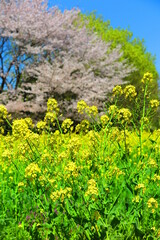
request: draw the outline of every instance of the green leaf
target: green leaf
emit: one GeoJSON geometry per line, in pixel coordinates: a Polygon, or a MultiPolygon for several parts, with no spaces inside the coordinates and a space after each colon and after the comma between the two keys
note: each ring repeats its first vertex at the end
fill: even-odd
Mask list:
{"type": "Polygon", "coordinates": [[[84,231],[86,232],[85,233],[88,239],[91,240],[90,234],[91,235],[90,231],[88,229],[84,231]]]}
{"type": "Polygon", "coordinates": [[[71,205],[68,199],[66,199],[65,204],[65,206],[67,211],[72,217],[76,217],[77,215],[76,211],[74,209],[71,205]]]}

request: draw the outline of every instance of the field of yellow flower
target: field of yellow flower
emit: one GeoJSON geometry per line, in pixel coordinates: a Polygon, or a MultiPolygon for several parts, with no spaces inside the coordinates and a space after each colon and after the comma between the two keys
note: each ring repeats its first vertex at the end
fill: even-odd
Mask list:
{"type": "Polygon", "coordinates": [[[159,104],[158,100],[148,98],[148,85],[152,78],[151,73],[146,73],[142,80],[143,96],[139,97],[134,86],[129,85],[125,87],[117,86],[113,89],[113,102],[106,109],[106,114],[99,116],[97,106],[89,106],[82,100],[78,102],[77,109],[80,114],[88,115],[92,121],[84,119],[77,125],[70,119],[66,119],[60,124],[58,120],[59,107],[56,99],[48,99],[46,117],[35,126],[30,118],[16,119],[10,124],[11,117],[4,106],[0,105],[0,215],[0,239],[24,239],[58,239],[109,239],[160,239],[160,129],[150,129],[151,119],[157,109],[159,104]],[[122,95],[129,104],[121,105],[122,95]],[[9,127],[5,128],[7,123],[9,127]]]}

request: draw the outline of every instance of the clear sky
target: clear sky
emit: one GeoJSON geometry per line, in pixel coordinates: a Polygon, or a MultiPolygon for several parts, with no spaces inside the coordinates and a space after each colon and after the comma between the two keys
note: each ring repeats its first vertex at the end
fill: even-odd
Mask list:
{"type": "Polygon", "coordinates": [[[145,46],[148,52],[152,53],[152,55],[156,55],[156,66],[160,75],[160,0],[49,0],[49,4],[53,6],[56,5],[63,11],[65,9],[72,9],[73,7],[77,7],[84,13],[88,13],[96,10],[97,14],[103,16],[104,21],[110,20],[111,26],[115,28],[119,27],[124,29],[128,29],[133,33],[133,37],[137,37],[145,40],[145,46]]]}

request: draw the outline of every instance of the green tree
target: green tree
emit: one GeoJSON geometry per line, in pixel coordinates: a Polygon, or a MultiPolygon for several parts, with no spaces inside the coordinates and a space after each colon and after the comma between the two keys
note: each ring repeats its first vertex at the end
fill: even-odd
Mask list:
{"type": "Polygon", "coordinates": [[[158,82],[159,76],[155,66],[155,59],[157,58],[150,53],[146,51],[146,48],[144,44],[144,40],[145,39],[141,40],[138,38],[134,38],[133,40],[133,33],[126,29],[122,29],[119,27],[114,29],[110,24],[110,20],[105,22],[101,16],[97,17],[95,11],[87,15],[83,14],[79,14],[82,22],[82,26],[85,25],[88,29],[92,30],[98,34],[104,41],[108,42],[112,42],[111,49],[115,48],[119,43],[121,46],[121,51],[123,51],[123,56],[122,54],[121,60],[125,59],[127,63],[132,64],[137,68],[137,71],[132,72],[125,80],[129,81],[129,83],[134,85],[139,89],[141,82],[142,76],[143,78],[144,73],[149,72],[153,74],[153,80],[154,80],[150,88],[152,88],[150,90],[154,97],[157,96],[158,98],[158,82]]]}

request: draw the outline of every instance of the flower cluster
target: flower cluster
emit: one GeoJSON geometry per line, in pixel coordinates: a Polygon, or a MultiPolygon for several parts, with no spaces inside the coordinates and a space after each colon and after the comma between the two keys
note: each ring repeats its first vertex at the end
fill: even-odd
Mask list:
{"type": "Polygon", "coordinates": [[[91,141],[89,142],[95,146],[97,143],[98,145],[99,140],[100,142],[100,137],[98,133],[92,130],[91,130],[87,133],[86,137],[87,135],[87,138],[91,141]]]}
{"type": "Polygon", "coordinates": [[[19,182],[18,185],[18,192],[22,192],[23,190],[24,185],[25,186],[24,182],[19,182]]]}
{"type": "Polygon", "coordinates": [[[72,126],[74,122],[70,119],[68,118],[66,118],[63,122],[61,126],[64,132],[65,133],[74,131],[73,130],[73,126],[72,126]]]}
{"type": "Polygon", "coordinates": [[[139,197],[141,196],[137,195],[132,199],[132,203],[133,202],[139,203],[141,199],[142,200],[143,199],[139,197]]]}
{"type": "Polygon", "coordinates": [[[69,156],[73,159],[77,158],[77,156],[79,152],[80,148],[82,144],[82,143],[79,138],[76,134],[72,134],[74,135],[71,135],[71,138],[68,142],[66,152],[67,150],[68,156],[69,158],[69,156]]]}
{"type": "Polygon", "coordinates": [[[82,144],[80,140],[77,136],[74,136],[69,140],[68,149],[71,153],[73,150],[75,153],[79,151],[80,147],[82,144]]]}
{"type": "Polygon", "coordinates": [[[56,191],[51,193],[50,198],[53,199],[51,200],[55,202],[56,200],[61,199],[61,202],[63,202],[66,197],[70,198],[71,196],[72,188],[67,187],[64,189],[60,188],[60,190],[56,190],[56,191]]]}
{"type": "Polygon", "coordinates": [[[59,163],[67,160],[69,156],[68,157],[68,152],[66,151],[62,151],[64,152],[59,153],[57,158],[58,162],[59,163]]]}
{"type": "Polygon", "coordinates": [[[158,108],[159,104],[159,101],[157,100],[150,100],[150,104],[151,108],[158,108]]]}
{"type": "Polygon", "coordinates": [[[28,128],[32,129],[34,126],[34,125],[31,118],[27,117],[29,118],[24,118],[24,120],[28,126],[28,128]]]}
{"type": "Polygon", "coordinates": [[[47,102],[47,112],[54,112],[59,113],[59,111],[58,104],[56,100],[52,98],[49,98],[47,102]]]}
{"type": "Polygon", "coordinates": [[[123,93],[122,87],[118,85],[114,87],[112,91],[114,96],[121,96],[123,93]]]}
{"type": "Polygon", "coordinates": [[[132,85],[127,85],[124,89],[125,98],[131,100],[134,98],[137,94],[135,87],[132,85]]]}
{"type": "Polygon", "coordinates": [[[149,119],[146,117],[142,117],[140,120],[141,125],[142,123],[146,125],[149,124],[149,119]]]}
{"type": "Polygon", "coordinates": [[[153,74],[148,72],[146,73],[145,73],[141,81],[143,84],[148,84],[152,82],[153,80],[153,74]]]}
{"type": "Polygon", "coordinates": [[[116,105],[110,105],[109,109],[108,110],[109,114],[113,116],[114,118],[116,116],[118,109],[116,105]]]}
{"type": "Polygon", "coordinates": [[[77,107],[78,113],[83,114],[85,113],[90,116],[93,115],[91,116],[96,116],[98,114],[98,110],[96,106],[92,105],[94,106],[89,107],[84,100],[82,100],[77,103],[77,107]]]}
{"type": "Polygon", "coordinates": [[[128,123],[129,123],[132,115],[130,111],[128,111],[130,110],[126,108],[122,108],[118,110],[118,120],[121,121],[121,124],[128,123]]]}
{"type": "Polygon", "coordinates": [[[85,110],[87,107],[87,103],[83,100],[82,100],[77,103],[77,107],[78,113],[83,114],[85,110]]]}
{"type": "Polygon", "coordinates": [[[47,123],[44,121],[39,121],[36,126],[38,130],[39,133],[43,132],[44,129],[45,131],[46,125],[47,123]]]}
{"type": "Polygon", "coordinates": [[[160,175],[154,174],[154,176],[152,180],[155,181],[160,181],[160,175]]]}
{"type": "Polygon", "coordinates": [[[94,179],[90,179],[88,182],[88,189],[85,194],[85,196],[94,195],[98,195],[98,189],[96,185],[97,185],[95,180],[94,179]]]}
{"type": "Polygon", "coordinates": [[[49,180],[43,175],[41,175],[38,180],[39,180],[39,181],[41,185],[41,186],[45,186],[47,184],[47,180],[49,180]]]}
{"type": "Polygon", "coordinates": [[[19,182],[18,185],[18,187],[20,187],[24,186],[24,183],[23,182],[19,182]]]}
{"type": "Polygon", "coordinates": [[[65,168],[65,170],[73,172],[74,171],[76,171],[77,167],[76,168],[76,163],[74,162],[69,162],[65,168]]]}
{"type": "Polygon", "coordinates": [[[116,166],[114,166],[109,168],[112,170],[110,171],[109,175],[113,176],[114,174],[116,177],[117,180],[119,176],[124,175],[126,174],[116,166]]]}
{"type": "Polygon", "coordinates": [[[145,192],[146,188],[144,184],[142,183],[137,185],[136,184],[135,190],[137,190],[142,189],[143,193],[145,192]]]}
{"type": "Polygon", "coordinates": [[[2,156],[3,161],[10,161],[11,160],[13,156],[12,152],[8,149],[4,150],[1,156],[2,156]]]}
{"type": "Polygon", "coordinates": [[[45,164],[51,163],[52,159],[52,155],[45,149],[42,155],[41,156],[41,161],[43,165],[47,165],[45,164]]]}
{"type": "Polygon", "coordinates": [[[82,132],[87,133],[89,130],[90,124],[88,120],[83,120],[79,123],[81,124],[77,124],[75,130],[76,133],[82,132]]]}
{"type": "Polygon", "coordinates": [[[10,120],[11,119],[11,115],[9,115],[5,106],[1,105],[0,106],[0,134],[4,134],[5,128],[4,124],[7,119],[10,120]]]}
{"type": "Polygon", "coordinates": [[[7,117],[8,113],[6,107],[2,105],[0,105],[0,123],[3,123],[4,121],[7,117]]]}
{"type": "Polygon", "coordinates": [[[156,200],[154,198],[150,198],[147,203],[148,207],[148,208],[152,208],[152,213],[154,213],[156,208],[158,208],[158,204],[156,200]]]}
{"type": "Polygon", "coordinates": [[[151,158],[148,162],[148,166],[149,165],[152,167],[157,168],[158,166],[156,162],[156,160],[152,159],[151,158]]]}
{"type": "Polygon", "coordinates": [[[27,122],[30,122],[25,120],[26,119],[16,119],[18,120],[13,120],[12,127],[12,135],[16,138],[22,138],[26,136],[27,134],[31,133],[30,128],[29,130],[29,125],[31,125],[27,122]]]}
{"type": "Polygon", "coordinates": [[[106,125],[107,125],[109,121],[109,117],[106,115],[102,115],[100,118],[102,126],[103,129],[106,125]]]}
{"type": "Polygon", "coordinates": [[[55,112],[47,112],[45,116],[44,121],[47,123],[52,123],[53,126],[55,126],[56,114],[55,112]]]}
{"type": "Polygon", "coordinates": [[[89,106],[86,108],[86,112],[90,117],[91,115],[96,116],[98,114],[98,110],[96,106],[93,106],[89,107],[89,106]]]}
{"type": "Polygon", "coordinates": [[[78,169],[75,162],[69,162],[65,168],[65,171],[70,173],[67,174],[67,178],[69,178],[72,174],[72,176],[77,177],[78,175],[78,169]]]}
{"type": "Polygon", "coordinates": [[[32,163],[28,165],[25,170],[25,177],[30,179],[31,180],[35,179],[40,172],[41,174],[41,170],[38,165],[39,164],[33,163],[32,163]]]}
{"type": "Polygon", "coordinates": [[[47,112],[45,116],[44,120],[46,123],[51,124],[54,126],[55,126],[55,121],[57,117],[57,115],[59,112],[58,104],[56,100],[52,98],[49,98],[47,102],[47,112]]]}

